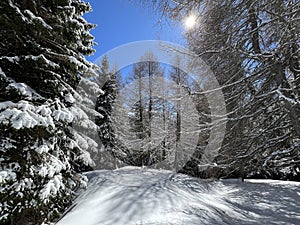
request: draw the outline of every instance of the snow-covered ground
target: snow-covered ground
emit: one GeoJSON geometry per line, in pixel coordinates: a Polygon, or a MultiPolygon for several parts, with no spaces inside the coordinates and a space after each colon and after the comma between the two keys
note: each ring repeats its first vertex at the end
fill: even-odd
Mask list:
{"type": "Polygon", "coordinates": [[[56,225],[146,225],[174,224],[178,225],[223,224],[237,225],[256,224],[264,225],[275,224],[300,224],[300,183],[292,182],[265,180],[247,180],[243,183],[238,180],[231,180],[211,181],[198,179],[180,174],[175,174],[169,171],[154,170],[130,167],[126,167],[121,169],[112,171],[97,171],[88,173],[89,183],[87,190],[81,193],[73,207],[56,225]]]}

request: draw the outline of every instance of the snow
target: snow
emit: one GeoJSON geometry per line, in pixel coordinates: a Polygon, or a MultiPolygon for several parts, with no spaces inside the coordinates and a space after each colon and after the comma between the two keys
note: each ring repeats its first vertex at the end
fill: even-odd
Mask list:
{"type": "Polygon", "coordinates": [[[35,61],[39,61],[39,60],[45,63],[49,66],[53,68],[59,68],[59,65],[49,60],[42,54],[36,56],[32,55],[25,55],[20,57],[18,56],[9,57],[7,56],[0,57],[0,59],[6,59],[12,63],[17,63],[21,60],[25,60],[30,59],[35,61]]]}
{"type": "Polygon", "coordinates": [[[72,107],[74,106],[70,107],[70,110],[74,116],[74,120],[76,121],[79,120],[83,120],[81,119],[85,120],[89,119],[89,118],[85,112],[80,108],[78,107],[72,107]]]}
{"type": "MultiPolygon", "coordinates": [[[[20,95],[22,95],[28,99],[33,100],[38,99],[42,99],[44,98],[40,95],[34,90],[26,84],[24,83],[18,83],[13,80],[14,79],[9,78],[8,80],[11,82],[6,88],[7,90],[11,90],[12,89],[18,91],[20,95]]],[[[19,57],[4,57],[10,60],[14,59],[15,60],[19,60],[19,57]]],[[[5,75],[1,69],[0,70],[0,75],[5,76],[5,75]]]]}
{"type": "Polygon", "coordinates": [[[47,153],[49,150],[49,146],[45,144],[41,145],[34,150],[40,154],[45,153],[43,152],[47,153]]]}
{"type": "Polygon", "coordinates": [[[77,69],[81,68],[87,70],[90,69],[83,63],[79,61],[79,60],[72,56],[69,56],[68,58],[70,63],[74,64],[76,66],[76,70],[77,69]]]}
{"type": "Polygon", "coordinates": [[[95,164],[93,160],[91,159],[90,154],[89,152],[85,151],[83,151],[81,155],[78,156],[78,160],[79,159],[86,165],[95,166],[95,164]]]}
{"type": "Polygon", "coordinates": [[[37,113],[41,114],[43,116],[48,116],[50,115],[52,111],[51,110],[48,106],[44,105],[40,105],[42,106],[38,106],[37,109],[37,113]]]}
{"type": "Polygon", "coordinates": [[[28,112],[24,112],[14,109],[11,110],[12,115],[16,115],[18,116],[13,116],[13,123],[12,127],[16,128],[14,129],[19,129],[23,127],[30,128],[32,128],[38,124],[36,120],[32,117],[30,116],[28,112]]]}
{"type": "Polygon", "coordinates": [[[26,189],[30,189],[33,185],[33,180],[30,178],[23,178],[25,179],[21,179],[18,183],[13,184],[16,186],[15,190],[17,193],[25,190],[26,189]]]}
{"type": "Polygon", "coordinates": [[[32,93],[28,90],[29,88],[26,84],[22,83],[12,83],[8,85],[9,88],[13,88],[19,91],[21,95],[24,95],[30,97],[32,96],[32,93]]]}
{"type": "Polygon", "coordinates": [[[64,189],[65,187],[62,180],[62,176],[60,175],[55,175],[46,185],[41,191],[40,194],[40,198],[46,202],[48,201],[49,196],[54,195],[56,195],[59,190],[60,192],[60,189],[64,189]]]}
{"type": "Polygon", "coordinates": [[[16,178],[16,174],[13,172],[9,170],[4,170],[0,171],[0,183],[2,183],[6,180],[12,180],[16,178]]]}
{"type": "Polygon", "coordinates": [[[42,54],[41,54],[37,56],[29,55],[25,56],[25,59],[31,59],[37,61],[39,61],[40,59],[40,61],[45,63],[49,66],[53,68],[57,68],[61,67],[57,64],[49,60],[42,54]]]}
{"type": "Polygon", "coordinates": [[[73,96],[73,95],[69,93],[65,95],[65,101],[70,103],[74,103],[76,101],[73,96]]]}
{"type": "Polygon", "coordinates": [[[0,110],[2,110],[6,108],[10,108],[15,106],[16,105],[12,102],[10,101],[6,101],[4,102],[0,102],[0,110]]]}
{"type": "Polygon", "coordinates": [[[300,104],[300,101],[298,101],[295,99],[290,98],[284,95],[281,91],[282,90],[277,89],[276,91],[280,99],[283,99],[288,102],[294,105],[300,104]]]}
{"type": "MultiPolygon", "coordinates": [[[[98,151],[98,143],[93,139],[87,136],[82,134],[84,140],[84,144],[86,144],[88,148],[90,148],[91,151],[96,152],[98,151]]],[[[88,149],[85,147],[83,147],[83,149],[88,149]]]]}
{"type": "Polygon", "coordinates": [[[77,133],[74,134],[74,135],[78,144],[80,148],[85,150],[89,148],[89,145],[86,139],[79,134],[77,133]]]}
{"type": "Polygon", "coordinates": [[[60,121],[71,123],[73,121],[74,117],[72,113],[67,109],[65,108],[61,108],[63,109],[60,109],[53,111],[52,115],[55,120],[60,121]]]}
{"type": "Polygon", "coordinates": [[[170,171],[131,167],[124,168],[112,171],[105,170],[86,173],[89,179],[87,190],[81,192],[74,204],[56,225],[64,225],[135,225],[141,224],[146,225],[171,224],[175,225],[188,224],[268,224],[300,224],[300,200],[299,193],[300,183],[294,182],[263,180],[247,180],[243,182],[236,180],[224,180],[216,181],[199,179],[180,174],[176,174],[170,171]]]}
{"type": "MultiPolygon", "coordinates": [[[[14,103],[10,101],[2,102],[0,102],[0,124],[11,124],[12,127],[16,129],[28,128],[32,128],[38,125],[48,127],[48,126],[55,127],[52,117],[48,114],[45,114],[45,109],[41,111],[41,108],[37,108],[33,105],[26,101],[22,100],[17,103],[14,103]]],[[[50,109],[48,109],[48,112],[50,112],[50,109]]]]}
{"type": "Polygon", "coordinates": [[[24,10],[24,13],[28,15],[30,16],[28,17],[30,17],[32,21],[36,21],[41,24],[44,28],[51,30],[52,30],[52,27],[47,24],[41,17],[36,16],[29,10],[24,10]]]}
{"type": "MultiPolygon", "coordinates": [[[[15,141],[9,138],[3,138],[5,139],[1,139],[0,142],[0,148],[4,149],[4,148],[8,150],[9,149],[13,148],[15,149],[17,148],[15,144],[14,146],[15,142],[15,141]]],[[[0,162],[4,160],[3,158],[0,158],[0,162]]]]}

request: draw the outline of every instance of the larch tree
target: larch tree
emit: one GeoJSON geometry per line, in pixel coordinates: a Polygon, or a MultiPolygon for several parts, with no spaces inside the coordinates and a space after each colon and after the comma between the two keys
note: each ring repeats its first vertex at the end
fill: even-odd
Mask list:
{"type": "Polygon", "coordinates": [[[199,173],[198,166],[201,160],[201,156],[203,153],[209,137],[209,128],[205,125],[210,122],[207,116],[210,112],[207,100],[203,94],[201,94],[201,84],[194,80],[194,77],[181,70],[182,65],[181,59],[179,57],[175,58],[174,63],[170,70],[169,75],[171,80],[173,84],[171,88],[173,91],[173,99],[175,99],[176,117],[176,126],[175,131],[176,135],[174,148],[176,152],[189,152],[194,147],[194,152],[187,162],[183,165],[177,165],[178,160],[176,154],[175,155],[174,163],[177,167],[176,171],[196,175],[199,173]],[[183,126],[194,127],[190,124],[186,122],[196,124],[197,129],[193,131],[198,134],[198,142],[196,147],[187,145],[179,145],[181,137],[185,133],[191,132],[191,130],[184,130],[182,123],[184,120],[186,124],[183,126]],[[186,113],[186,106],[184,100],[184,96],[189,96],[193,105],[194,112],[198,121],[185,119],[192,116],[188,113],[186,113]]]}
{"type": "Polygon", "coordinates": [[[228,118],[227,129],[222,147],[215,162],[221,171],[219,176],[253,176],[290,179],[299,179],[300,142],[299,135],[299,111],[300,107],[299,96],[299,69],[300,59],[299,12],[300,5],[299,1],[274,0],[268,1],[264,0],[256,1],[206,1],[186,0],[178,2],[166,0],[156,0],[150,1],[144,0],[145,4],[151,4],[162,13],[180,22],[192,14],[197,18],[196,26],[186,31],[186,36],[188,47],[206,62],[210,66],[221,86],[225,98],[228,118]]]}
{"type": "MultiPolygon", "coordinates": [[[[130,119],[131,129],[135,137],[132,141],[132,143],[138,142],[140,145],[133,145],[133,149],[136,151],[132,151],[133,157],[138,165],[150,165],[157,160],[157,153],[153,153],[158,149],[153,146],[153,142],[155,138],[152,132],[155,127],[152,127],[152,125],[156,126],[153,122],[157,109],[162,101],[154,94],[155,90],[154,90],[157,85],[156,81],[156,77],[163,77],[163,69],[159,62],[157,62],[156,56],[151,52],[146,52],[140,59],[140,61],[133,65],[132,73],[130,79],[135,83],[134,88],[138,90],[134,91],[138,95],[135,103],[133,104],[130,115],[130,119]]],[[[134,98],[135,100],[135,96],[130,96],[134,98]]]]}
{"type": "Polygon", "coordinates": [[[182,92],[181,87],[187,86],[187,74],[183,71],[180,68],[180,60],[178,57],[175,62],[175,66],[171,67],[170,73],[169,74],[170,78],[174,83],[173,87],[171,88],[175,91],[174,95],[176,112],[176,125],[175,132],[176,136],[175,140],[175,144],[174,148],[175,152],[174,165],[177,172],[178,168],[178,153],[180,150],[181,152],[184,147],[179,145],[181,137],[181,118],[182,96],[186,93],[180,93],[182,92]]]}
{"type": "Polygon", "coordinates": [[[100,88],[87,77],[98,76],[94,71],[95,66],[85,60],[84,56],[93,53],[93,38],[88,31],[94,26],[85,21],[81,15],[91,10],[90,5],[80,0],[62,0],[58,1],[34,0],[3,0],[0,4],[1,13],[0,18],[0,134],[0,182],[1,186],[0,195],[0,223],[21,225],[34,224],[56,220],[74,198],[74,188],[86,184],[86,179],[80,172],[91,168],[93,163],[87,150],[91,148],[96,148],[96,142],[85,140],[83,131],[74,127],[72,122],[81,120],[81,126],[97,128],[96,124],[90,120],[86,112],[91,111],[88,107],[82,108],[87,100],[83,95],[84,89],[76,90],[79,82],[90,85],[95,93],[101,94],[100,88]]]}

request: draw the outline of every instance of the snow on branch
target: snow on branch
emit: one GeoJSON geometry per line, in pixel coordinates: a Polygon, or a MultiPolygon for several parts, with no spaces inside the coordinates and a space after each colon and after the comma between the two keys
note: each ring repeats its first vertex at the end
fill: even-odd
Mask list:
{"type": "Polygon", "coordinates": [[[27,101],[22,100],[17,103],[14,103],[10,101],[2,102],[0,104],[0,124],[8,125],[10,124],[13,128],[17,129],[30,128],[37,126],[51,127],[55,127],[53,120],[50,114],[45,114],[45,112],[50,112],[50,108],[45,111],[45,108],[36,107],[27,101]]]}

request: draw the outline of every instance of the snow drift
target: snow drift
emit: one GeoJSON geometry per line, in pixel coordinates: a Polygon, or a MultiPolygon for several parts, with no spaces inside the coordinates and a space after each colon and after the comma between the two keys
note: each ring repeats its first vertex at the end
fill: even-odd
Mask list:
{"type": "Polygon", "coordinates": [[[231,180],[211,181],[198,179],[181,174],[177,174],[167,171],[128,167],[112,171],[97,171],[88,173],[89,181],[87,190],[81,192],[75,203],[57,225],[146,225],[171,224],[178,225],[185,224],[190,225],[201,224],[300,224],[300,183],[294,182],[263,180],[247,180],[243,183],[238,180],[231,180]]]}

